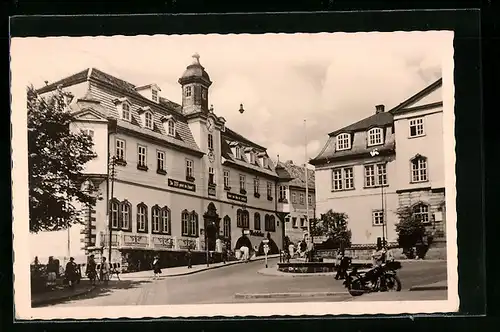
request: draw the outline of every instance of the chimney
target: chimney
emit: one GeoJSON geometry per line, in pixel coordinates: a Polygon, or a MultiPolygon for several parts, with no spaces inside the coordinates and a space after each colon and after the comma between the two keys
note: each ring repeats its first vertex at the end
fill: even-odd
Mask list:
{"type": "Polygon", "coordinates": [[[375,106],[376,110],[376,114],[381,113],[385,111],[385,105],[381,104],[382,105],[377,105],[375,106]]]}

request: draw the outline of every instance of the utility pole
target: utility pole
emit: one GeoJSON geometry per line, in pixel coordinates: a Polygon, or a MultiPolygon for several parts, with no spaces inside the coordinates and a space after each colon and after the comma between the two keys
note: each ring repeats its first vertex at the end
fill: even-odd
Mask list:
{"type": "Polygon", "coordinates": [[[110,161],[109,178],[111,183],[110,184],[110,190],[109,211],[109,223],[108,227],[109,231],[108,256],[108,264],[111,264],[112,246],[112,228],[113,212],[112,208],[114,196],[114,182],[116,174],[115,173],[116,157],[112,156],[110,161]]]}
{"type": "Polygon", "coordinates": [[[311,228],[309,214],[309,198],[308,177],[308,171],[307,164],[308,160],[307,147],[307,131],[306,120],[304,120],[304,138],[305,156],[304,167],[305,181],[306,211],[307,228],[310,239],[310,241],[314,241],[313,240],[311,232],[311,228]]]}

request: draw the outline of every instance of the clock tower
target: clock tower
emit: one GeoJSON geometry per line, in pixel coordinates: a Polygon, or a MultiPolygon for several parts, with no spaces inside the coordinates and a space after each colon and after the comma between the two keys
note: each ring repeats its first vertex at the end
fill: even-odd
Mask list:
{"type": "Polygon", "coordinates": [[[208,90],[212,83],[208,74],[200,63],[200,57],[198,54],[194,54],[192,63],[187,67],[182,76],[178,81],[182,88],[182,114],[187,115],[202,113],[206,114],[209,112],[208,105],[208,90]]]}

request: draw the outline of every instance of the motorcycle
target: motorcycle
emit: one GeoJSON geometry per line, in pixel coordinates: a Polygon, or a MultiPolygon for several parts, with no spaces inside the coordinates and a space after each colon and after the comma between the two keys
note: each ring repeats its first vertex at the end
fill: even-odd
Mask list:
{"type": "Polygon", "coordinates": [[[394,261],[384,263],[380,266],[363,272],[359,271],[357,267],[354,267],[351,272],[348,272],[343,284],[348,290],[351,296],[359,296],[365,293],[384,291],[401,291],[402,286],[399,278],[395,272],[402,267],[400,262],[394,261]]]}

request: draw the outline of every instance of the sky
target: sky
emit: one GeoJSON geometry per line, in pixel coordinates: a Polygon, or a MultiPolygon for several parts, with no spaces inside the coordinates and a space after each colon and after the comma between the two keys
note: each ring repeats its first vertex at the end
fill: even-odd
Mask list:
{"type": "MultiPolygon", "coordinates": [[[[305,164],[305,144],[307,140],[307,158],[314,158],[327,140],[329,133],[375,113],[375,105],[384,104],[388,110],[441,77],[441,70],[445,55],[451,41],[448,34],[432,31],[425,32],[283,34],[177,35],[89,37],[14,38],[11,45],[11,55],[22,72],[12,70],[14,75],[22,75],[26,82],[41,88],[45,81],[53,82],[89,67],[94,67],[136,85],[155,83],[161,88],[160,95],[175,102],[181,102],[181,89],[177,81],[192,60],[191,56],[198,52],[200,60],[213,81],[209,91],[209,104],[213,104],[215,113],[227,120],[226,126],[266,148],[271,159],[292,160],[297,164],[305,164]],[[238,110],[241,103],[246,111],[241,115],[238,110]]],[[[73,241],[73,247],[79,249],[80,241],[73,241]]]]}

